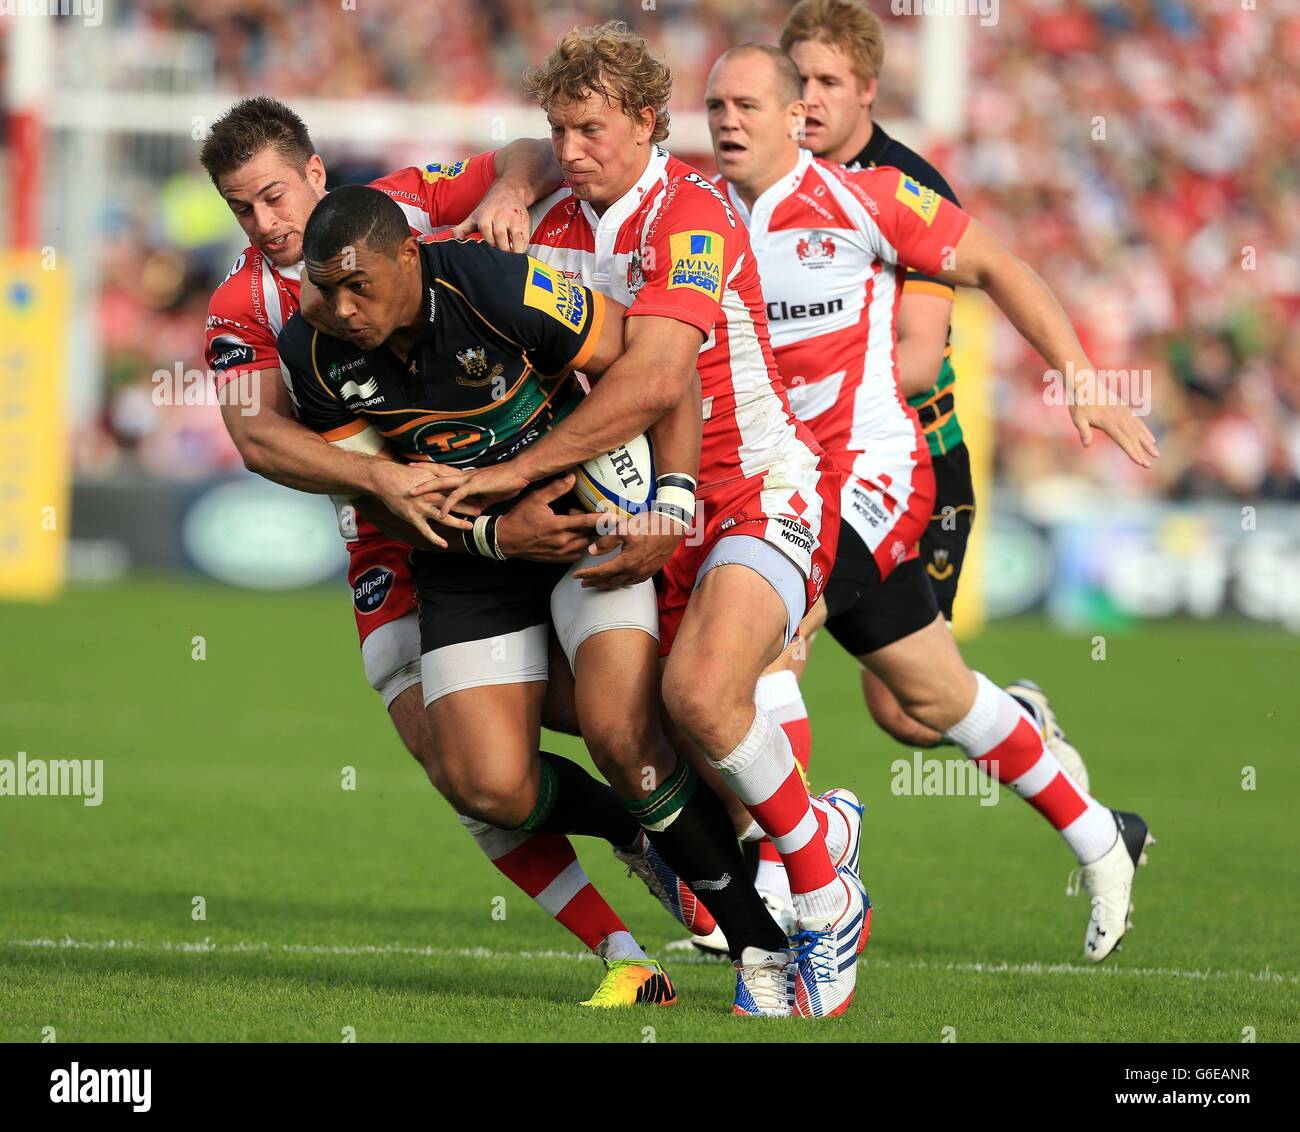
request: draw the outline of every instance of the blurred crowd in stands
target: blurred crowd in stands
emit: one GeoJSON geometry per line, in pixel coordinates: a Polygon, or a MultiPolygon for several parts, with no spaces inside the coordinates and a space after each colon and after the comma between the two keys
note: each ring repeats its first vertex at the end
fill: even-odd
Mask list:
{"type": "MultiPolygon", "coordinates": [[[[1027,489],[1088,481],[1098,493],[1234,499],[1300,499],[1300,4],[1291,0],[1029,0],[1003,3],[994,27],[970,21],[971,70],[965,132],[927,151],[970,211],[988,224],[1055,288],[1098,367],[1151,375],[1144,407],[1163,454],[1153,473],[1142,473],[1104,443],[1082,452],[1062,410],[1044,404],[1043,365],[999,316],[994,337],[995,460],[999,477],[1027,489]]],[[[285,5],[269,0],[141,0],[107,10],[119,31],[199,33],[210,41],[217,88],[233,96],[254,93],[472,101],[518,99],[518,76],[570,26],[621,14],[657,46],[675,71],[674,110],[699,110],[710,63],[728,45],[761,37],[774,41],[790,5],[774,0],[560,0],[441,0],[431,3],[322,0],[285,5]]],[[[202,331],[207,299],[241,245],[233,220],[195,169],[179,169],[152,200],[110,201],[103,216],[108,236],[101,305],[106,395],[101,418],[76,439],[81,473],[104,474],[139,464],[159,475],[201,476],[240,465],[215,414],[154,406],[151,376],[158,368],[202,367],[202,331]]],[[[886,24],[886,55],[876,116],[887,122],[910,117],[917,101],[920,17],[889,14],[889,0],[870,0],[886,24]]],[[[379,153],[372,168],[349,168],[352,180],[386,171],[379,153]]],[[[711,169],[708,155],[682,153],[711,169]]]]}

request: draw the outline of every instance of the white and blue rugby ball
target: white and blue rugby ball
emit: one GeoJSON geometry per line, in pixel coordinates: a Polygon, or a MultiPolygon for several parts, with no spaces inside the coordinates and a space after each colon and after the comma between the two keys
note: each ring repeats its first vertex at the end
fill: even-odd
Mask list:
{"type": "Polygon", "coordinates": [[[654,499],[655,475],[652,445],[648,437],[642,434],[626,444],[585,462],[575,470],[575,494],[583,508],[590,512],[609,512],[623,519],[649,511],[654,499]]]}

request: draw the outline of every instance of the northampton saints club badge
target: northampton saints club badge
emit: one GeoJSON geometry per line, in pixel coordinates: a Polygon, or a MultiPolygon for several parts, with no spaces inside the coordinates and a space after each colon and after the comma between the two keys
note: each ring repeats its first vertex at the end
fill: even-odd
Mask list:
{"type": "Polygon", "coordinates": [[[488,361],[485,348],[481,346],[473,346],[457,352],[455,356],[465,372],[465,377],[457,377],[457,383],[472,387],[482,386],[493,380],[503,372],[503,367],[500,363],[492,367],[491,372],[488,372],[488,361]]]}

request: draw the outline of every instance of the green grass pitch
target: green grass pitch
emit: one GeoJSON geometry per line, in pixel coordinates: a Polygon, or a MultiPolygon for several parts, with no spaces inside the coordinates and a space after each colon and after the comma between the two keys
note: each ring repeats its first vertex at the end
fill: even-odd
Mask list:
{"type": "MultiPolygon", "coordinates": [[[[1104,801],[1143,813],[1159,840],[1135,888],[1135,928],[1121,952],[1097,970],[1081,961],[1087,899],[1065,897],[1070,854],[1035,812],[1007,793],[991,808],[970,797],[893,796],[890,762],[911,755],[876,732],[859,701],[854,665],[827,639],[815,648],[807,685],[814,730],[813,786],[852,785],[867,803],[862,870],[877,908],[854,1007],[836,1022],[767,1022],[729,1017],[733,978],[725,966],[668,955],[680,997],[676,1006],[593,1013],[575,1005],[599,982],[599,964],[577,958],[578,944],[490,868],[402,748],[362,674],[344,591],[334,588],[270,596],[169,580],[73,591],[51,606],[0,605],[0,758],[103,759],[105,796],[97,808],[73,798],[0,797],[0,1039],[78,1041],[292,1041],[485,1040],[1224,1041],[1300,1040],[1296,804],[1300,794],[1300,645],[1294,637],[1250,626],[1178,624],[1107,636],[1105,660],[1093,660],[1091,635],[1063,636],[1035,622],[999,623],[965,646],[970,662],[1001,682],[1028,675],[1046,686],[1104,801]],[[356,790],[341,789],[344,767],[356,768],[356,790]],[[205,638],[206,660],[191,659],[196,635],[205,638]]],[[[681,934],[602,844],[578,843],[588,871],[653,955],[681,934]]]]}

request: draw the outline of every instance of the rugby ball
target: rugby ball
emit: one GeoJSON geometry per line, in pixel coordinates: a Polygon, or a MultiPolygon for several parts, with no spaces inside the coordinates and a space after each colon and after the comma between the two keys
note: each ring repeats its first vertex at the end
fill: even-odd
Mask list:
{"type": "Polygon", "coordinates": [[[648,437],[642,434],[626,444],[585,462],[575,470],[575,493],[582,507],[590,512],[607,512],[626,518],[648,511],[654,499],[655,474],[652,447],[648,437]]]}

